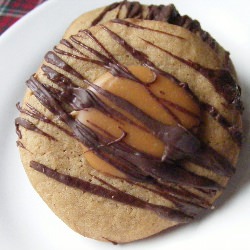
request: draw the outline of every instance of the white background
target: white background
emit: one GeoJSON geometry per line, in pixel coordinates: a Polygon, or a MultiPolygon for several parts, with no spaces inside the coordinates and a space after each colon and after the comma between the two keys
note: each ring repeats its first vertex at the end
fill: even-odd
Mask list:
{"type": "MultiPolygon", "coordinates": [[[[111,1],[97,0],[50,0],[20,20],[0,37],[0,250],[42,250],[125,249],[142,250],[153,249],[183,250],[212,249],[235,249],[244,250],[250,249],[250,171],[248,166],[250,147],[249,129],[250,119],[250,66],[250,23],[249,19],[250,3],[246,0],[218,0],[202,1],[194,0],[190,1],[182,0],[172,1],[182,14],[187,14],[201,22],[203,28],[211,33],[225,48],[231,52],[231,57],[236,67],[243,94],[243,99],[245,106],[244,121],[245,139],[239,163],[239,167],[223,197],[220,201],[215,211],[196,222],[146,240],[124,245],[113,246],[109,243],[104,243],[85,238],[72,231],[51,212],[32,188],[22,168],[15,142],[17,138],[15,134],[14,119],[18,114],[15,108],[16,102],[21,100],[25,89],[24,84],[31,74],[36,71],[46,51],[52,48],[60,39],[66,27],[80,14],[95,8],[111,3],[111,1]]],[[[158,4],[162,3],[166,4],[171,3],[163,0],[155,1],[141,1],[141,2],[158,4]]]]}

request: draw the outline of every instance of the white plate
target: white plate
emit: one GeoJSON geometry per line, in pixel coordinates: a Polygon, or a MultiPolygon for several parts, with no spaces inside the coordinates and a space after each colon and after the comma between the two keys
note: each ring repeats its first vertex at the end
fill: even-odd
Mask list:
{"type": "MultiPolygon", "coordinates": [[[[58,42],[65,29],[71,22],[75,18],[83,12],[110,3],[110,1],[93,0],[89,1],[77,0],[51,0],[36,9],[19,21],[0,37],[0,153],[0,250],[46,250],[119,249],[119,248],[136,250],[141,249],[145,250],[150,249],[190,249],[194,250],[201,249],[249,249],[250,215],[250,171],[248,165],[250,146],[250,138],[248,132],[250,121],[250,114],[249,110],[250,104],[250,72],[249,68],[250,54],[250,28],[249,13],[250,5],[249,1],[240,0],[222,1],[215,0],[205,1],[196,0],[188,1],[177,0],[173,1],[181,13],[187,13],[201,22],[203,27],[209,31],[222,44],[229,50],[236,67],[243,92],[243,98],[246,108],[244,118],[246,137],[239,163],[239,168],[217,209],[199,221],[193,223],[149,239],[130,244],[114,246],[109,243],[104,243],[82,237],[71,230],[54,215],[34,191],[28,181],[23,170],[15,143],[16,139],[14,124],[14,119],[18,113],[15,108],[15,103],[21,99],[25,89],[24,85],[25,81],[38,67],[44,54],[58,42]]],[[[153,2],[159,4],[167,1],[141,1],[147,3],[153,2]]]]}

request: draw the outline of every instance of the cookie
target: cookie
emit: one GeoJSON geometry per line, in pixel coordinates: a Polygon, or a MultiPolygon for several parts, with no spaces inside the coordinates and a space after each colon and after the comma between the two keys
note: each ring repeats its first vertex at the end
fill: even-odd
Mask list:
{"type": "Polygon", "coordinates": [[[190,222],[214,207],[213,203],[220,196],[234,172],[240,149],[242,129],[241,121],[242,105],[235,73],[227,52],[214,41],[210,35],[204,36],[205,32],[200,29],[189,29],[173,6],[148,7],[125,1],[95,11],[77,19],[54,50],[47,53],[40,68],[27,82],[28,89],[25,95],[22,105],[17,105],[21,115],[15,120],[16,124],[21,158],[26,172],[35,189],[56,215],[74,230],[82,235],[99,240],[121,243],[129,242],[148,237],[168,228],[190,222]],[[92,18],[90,23],[80,24],[89,14],[92,18]],[[166,16],[171,17],[166,23],[159,19],[166,16]],[[157,20],[140,20],[140,18],[151,19],[152,15],[157,20]]]}

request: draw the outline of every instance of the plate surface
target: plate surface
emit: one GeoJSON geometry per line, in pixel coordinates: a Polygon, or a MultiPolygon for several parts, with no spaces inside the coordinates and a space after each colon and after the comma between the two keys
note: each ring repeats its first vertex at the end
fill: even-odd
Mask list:
{"type": "MultiPolygon", "coordinates": [[[[130,244],[114,246],[109,243],[104,243],[82,237],[70,229],[54,215],[32,188],[25,174],[21,164],[15,142],[17,138],[14,126],[14,118],[19,114],[15,108],[16,102],[21,101],[25,88],[25,81],[38,67],[45,53],[57,43],[68,25],[80,14],[90,10],[107,4],[112,1],[96,0],[87,1],[81,0],[50,0],[30,13],[19,21],[0,37],[0,120],[0,246],[1,250],[76,250],[89,249],[93,250],[120,249],[146,250],[155,248],[159,250],[166,249],[190,249],[194,250],[201,249],[249,249],[250,215],[250,169],[247,164],[250,159],[250,138],[249,134],[250,120],[250,72],[249,68],[250,46],[250,25],[249,16],[250,2],[246,0],[236,0],[222,1],[214,0],[206,1],[192,0],[192,6],[189,1],[172,0],[179,11],[199,20],[204,28],[212,34],[225,48],[231,52],[231,56],[236,68],[242,89],[243,100],[245,105],[244,120],[245,139],[239,163],[239,168],[233,178],[222,199],[218,202],[217,209],[200,220],[188,225],[160,234],[155,237],[130,244]]],[[[149,4],[167,3],[163,0],[140,1],[149,4]]]]}

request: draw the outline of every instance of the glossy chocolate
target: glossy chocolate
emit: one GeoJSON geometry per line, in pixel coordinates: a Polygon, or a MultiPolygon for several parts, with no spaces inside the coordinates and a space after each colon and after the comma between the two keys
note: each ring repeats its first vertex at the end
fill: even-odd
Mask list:
{"type": "MultiPolygon", "coordinates": [[[[116,168],[125,173],[128,177],[143,181],[154,179],[162,183],[169,182],[202,188],[217,189],[221,187],[212,181],[203,177],[195,175],[185,169],[177,163],[173,163],[173,157],[177,157],[182,158],[192,154],[199,149],[195,144],[191,147],[188,146],[193,137],[189,137],[186,130],[177,126],[173,126],[159,125],[155,128],[152,120],[148,121],[151,130],[153,129],[163,137],[162,139],[166,144],[169,150],[168,155],[164,155],[164,159],[158,159],[144,153],[136,151],[132,148],[119,142],[103,147],[97,145],[104,145],[108,143],[102,136],[74,119],[64,111],[58,100],[53,98],[53,93],[33,77],[27,82],[27,86],[32,90],[34,94],[43,105],[56,115],[60,117],[72,130],[77,139],[89,148],[96,152],[101,158],[112,163],[116,168]],[[176,152],[170,149],[173,144],[173,149],[177,150],[176,152]],[[122,164],[117,165],[117,160],[122,164]],[[107,158],[107,154],[113,157],[107,158]]],[[[91,107],[105,106],[91,91],[78,88],[77,93],[78,107],[81,109],[91,107]]],[[[63,94],[63,100],[67,100],[74,107],[76,107],[74,103],[76,92],[72,95],[72,90],[63,94]]],[[[133,108],[136,108],[125,102],[123,108],[125,107],[128,112],[136,112],[133,108]],[[132,107],[133,110],[128,109],[132,107]]],[[[141,114],[140,119],[144,122],[146,115],[137,110],[141,114]]],[[[123,99],[116,97],[120,101],[123,99]]],[[[196,144],[197,139],[194,140],[196,144]]]]}

